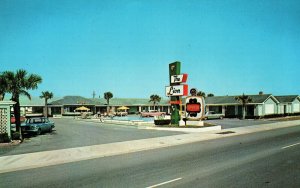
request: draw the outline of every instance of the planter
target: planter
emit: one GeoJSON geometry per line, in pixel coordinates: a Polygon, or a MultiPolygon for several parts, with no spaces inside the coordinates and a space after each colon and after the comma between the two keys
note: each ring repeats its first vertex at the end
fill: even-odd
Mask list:
{"type": "Polygon", "coordinates": [[[162,120],[154,120],[154,124],[157,125],[168,125],[172,122],[171,121],[170,119],[166,119],[162,120]]]}

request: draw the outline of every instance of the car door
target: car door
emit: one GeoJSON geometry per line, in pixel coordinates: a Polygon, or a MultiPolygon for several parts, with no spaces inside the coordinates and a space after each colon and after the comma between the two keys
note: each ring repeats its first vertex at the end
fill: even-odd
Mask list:
{"type": "Polygon", "coordinates": [[[47,118],[44,118],[44,123],[47,130],[48,131],[52,130],[51,129],[51,125],[52,126],[50,122],[47,118]]]}
{"type": "Polygon", "coordinates": [[[45,123],[44,125],[44,120],[45,119],[41,118],[39,120],[39,126],[42,132],[45,132],[46,130],[45,123]]]}

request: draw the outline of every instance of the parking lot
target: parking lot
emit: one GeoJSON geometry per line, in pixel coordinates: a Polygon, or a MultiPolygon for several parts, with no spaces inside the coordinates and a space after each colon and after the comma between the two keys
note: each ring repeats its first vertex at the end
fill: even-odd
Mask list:
{"type": "Polygon", "coordinates": [[[40,135],[36,136],[26,136],[26,137],[23,143],[16,146],[4,147],[0,147],[0,156],[35,152],[53,150],[77,147],[94,145],[125,141],[158,137],[174,135],[181,134],[185,134],[180,132],[165,131],[151,130],[140,129],[136,126],[106,124],[98,122],[93,122],[81,121],[70,118],[64,118],[60,119],[50,119],[55,122],[55,127],[52,133],[44,133],[40,135]]]}

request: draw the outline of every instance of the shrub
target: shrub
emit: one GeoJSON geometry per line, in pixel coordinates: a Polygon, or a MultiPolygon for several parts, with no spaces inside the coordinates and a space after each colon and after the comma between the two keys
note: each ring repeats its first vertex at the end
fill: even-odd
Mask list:
{"type": "Polygon", "coordinates": [[[3,133],[1,134],[0,135],[0,143],[6,143],[10,142],[10,139],[7,133],[3,133]]]}
{"type": "Polygon", "coordinates": [[[20,138],[20,133],[18,132],[13,132],[12,135],[12,139],[15,140],[19,140],[20,138]]]}
{"type": "Polygon", "coordinates": [[[171,122],[171,120],[169,119],[165,120],[154,120],[155,125],[169,125],[171,122]]]}

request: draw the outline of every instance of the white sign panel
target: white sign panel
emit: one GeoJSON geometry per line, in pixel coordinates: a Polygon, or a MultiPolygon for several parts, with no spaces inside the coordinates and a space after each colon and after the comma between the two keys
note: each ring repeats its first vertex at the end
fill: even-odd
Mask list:
{"type": "Polygon", "coordinates": [[[188,85],[178,85],[174,86],[167,86],[165,92],[166,90],[166,96],[186,96],[188,92],[188,85]]]}
{"type": "Polygon", "coordinates": [[[202,119],[204,115],[205,109],[205,102],[203,97],[199,96],[190,96],[186,98],[186,118],[189,120],[197,120],[197,121],[202,119]]]}
{"type": "Polygon", "coordinates": [[[171,78],[171,83],[179,83],[186,82],[187,78],[187,74],[183,74],[179,75],[172,75],[171,78]]]}

